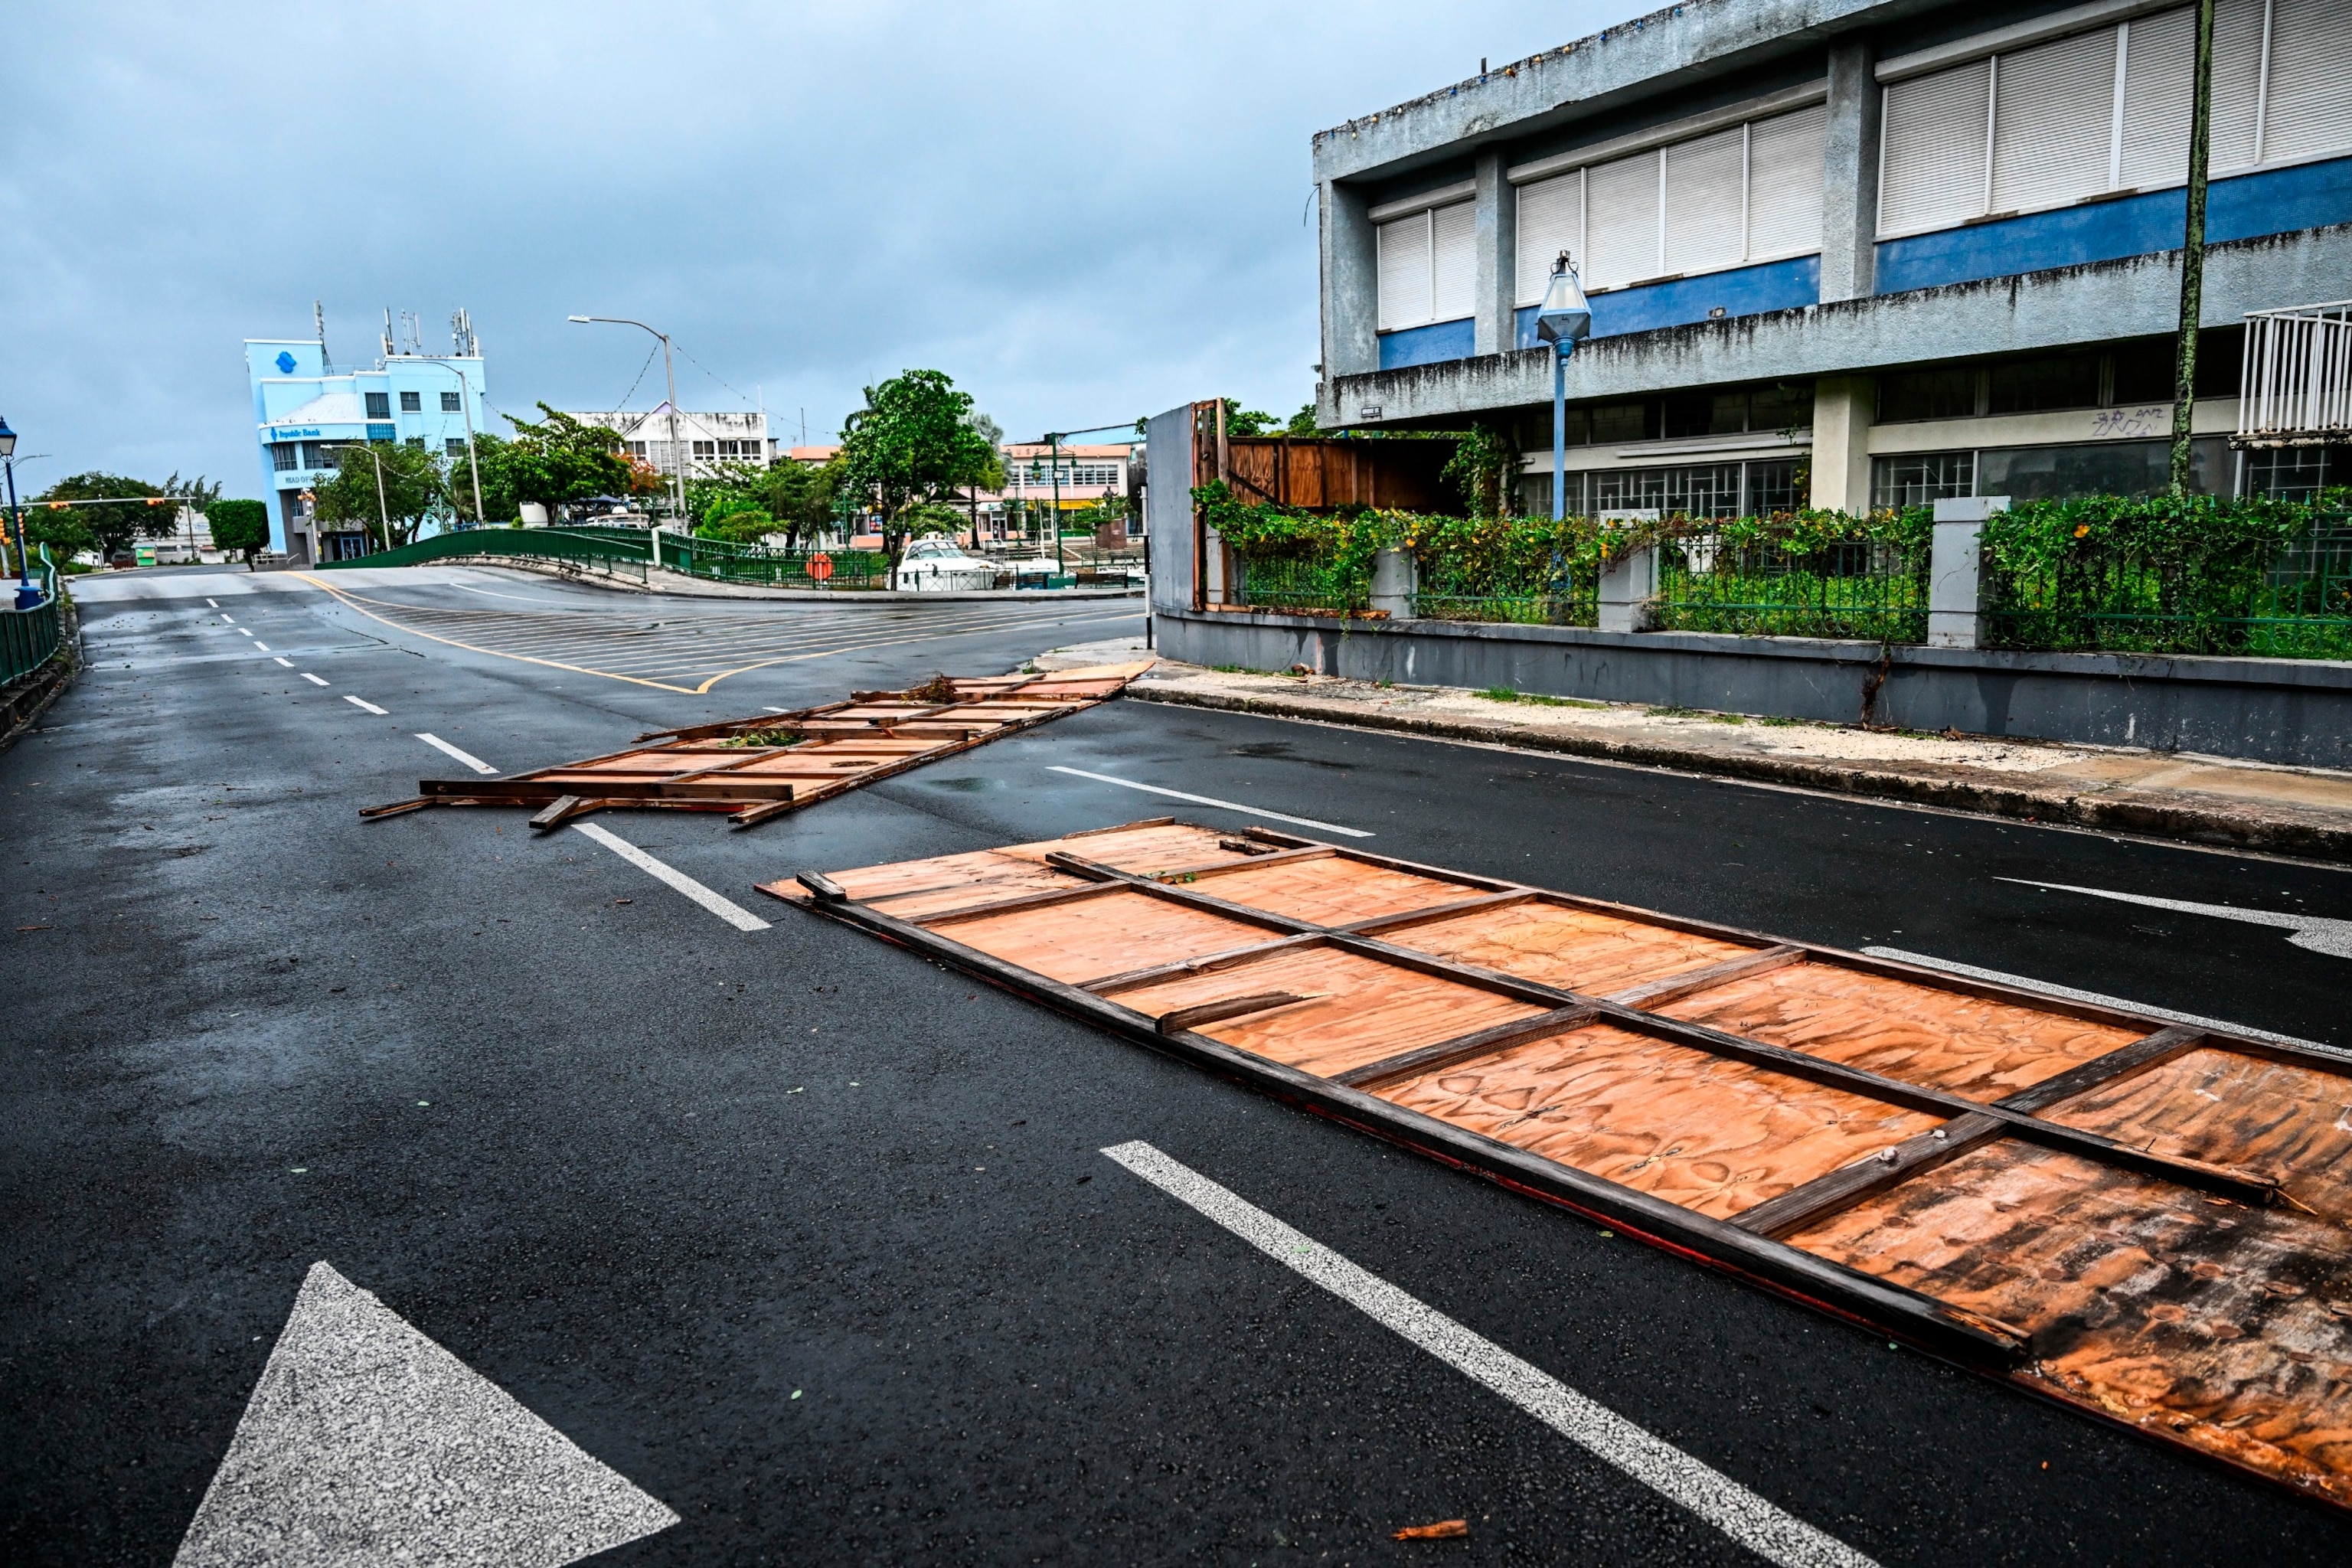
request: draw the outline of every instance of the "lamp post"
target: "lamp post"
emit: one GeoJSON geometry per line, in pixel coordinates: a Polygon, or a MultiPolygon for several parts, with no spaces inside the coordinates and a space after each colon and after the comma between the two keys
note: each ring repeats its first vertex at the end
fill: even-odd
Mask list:
{"type": "Polygon", "coordinates": [[[1591,313],[1588,300],[1577,279],[1569,251],[1560,251],[1536,318],[1537,335],[1554,346],[1552,429],[1553,467],[1552,479],[1552,515],[1556,521],[1566,516],[1564,481],[1565,424],[1564,417],[1565,365],[1577,342],[1590,335],[1591,313]]]}
{"type": "Polygon", "coordinates": [[[390,534],[384,478],[380,457],[375,451],[373,443],[363,445],[363,449],[374,464],[378,479],[378,492],[380,517],[383,531],[384,546],[387,552],[393,548],[390,534]]]}
{"type": "Polygon", "coordinates": [[[423,362],[451,371],[458,379],[461,402],[461,412],[465,426],[468,464],[471,476],[477,523],[483,521],[483,497],[475,449],[474,430],[470,416],[469,384],[462,370],[445,360],[425,357],[423,362]]]}
{"type": "Polygon", "coordinates": [[[13,461],[17,437],[0,416],[0,466],[5,466],[8,505],[13,522],[15,547],[19,571],[19,584],[16,593],[15,607],[19,610],[32,609],[41,602],[42,594],[30,583],[26,543],[21,508],[17,502],[14,486],[13,461]]]}
{"type": "MultiPolygon", "coordinates": [[[[635,325],[658,338],[663,349],[667,395],[669,446],[673,460],[674,502],[676,515],[682,521],[686,510],[683,485],[686,460],[679,447],[674,373],[670,338],[643,322],[629,319],[571,315],[567,320],[577,324],[597,323],[635,325]]],[[[654,547],[657,563],[659,547],[656,539],[654,547]]]]}

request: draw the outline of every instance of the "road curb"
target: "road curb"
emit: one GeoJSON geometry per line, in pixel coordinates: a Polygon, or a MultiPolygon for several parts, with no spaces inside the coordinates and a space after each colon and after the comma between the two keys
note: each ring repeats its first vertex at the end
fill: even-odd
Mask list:
{"type": "Polygon", "coordinates": [[[2189,795],[2148,790],[2089,793],[2029,787],[1977,778],[1760,756],[1733,756],[1700,749],[1627,742],[1448,719],[1355,710],[1340,704],[1178,690],[1139,681],[1125,695],[1131,700],[1326,723],[1339,726],[1551,752],[1928,805],[1959,811],[2352,864],[2352,826],[2243,808],[2221,807],[2189,795]]]}

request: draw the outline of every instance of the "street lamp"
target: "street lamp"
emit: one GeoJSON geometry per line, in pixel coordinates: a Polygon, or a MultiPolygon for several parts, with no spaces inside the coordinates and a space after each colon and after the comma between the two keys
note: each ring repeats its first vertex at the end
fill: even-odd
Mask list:
{"type": "Polygon", "coordinates": [[[1535,320],[1538,338],[1554,345],[1552,432],[1553,460],[1552,492],[1554,520],[1565,518],[1564,462],[1565,441],[1564,400],[1566,363],[1577,342],[1590,335],[1591,310],[1579,282],[1567,250],[1560,251],[1535,320]]]}
{"type": "Polygon", "coordinates": [[[4,418],[0,416],[0,465],[5,468],[7,499],[14,527],[16,550],[20,578],[14,606],[20,611],[34,608],[40,603],[43,595],[30,584],[26,543],[21,509],[17,502],[14,486],[13,461],[17,437],[4,418]]]}
{"type": "MultiPolygon", "coordinates": [[[[679,446],[677,403],[670,337],[642,322],[630,319],[570,315],[569,321],[581,324],[596,323],[635,325],[658,338],[663,349],[667,395],[669,447],[673,461],[674,501],[676,514],[682,521],[686,514],[683,483],[686,462],[679,446]]],[[[659,565],[660,550],[657,523],[651,535],[654,564],[659,565]]]]}
{"type": "Polygon", "coordinates": [[[379,507],[386,552],[393,548],[390,534],[384,478],[380,458],[372,443],[362,446],[363,449],[374,464],[378,479],[379,507]]]}
{"type": "Polygon", "coordinates": [[[483,521],[483,496],[475,450],[474,429],[470,416],[469,384],[461,368],[436,358],[423,358],[422,363],[431,363],[451,371],[458,379],[469,468],[471,475],[477,523],[483,521]]]}

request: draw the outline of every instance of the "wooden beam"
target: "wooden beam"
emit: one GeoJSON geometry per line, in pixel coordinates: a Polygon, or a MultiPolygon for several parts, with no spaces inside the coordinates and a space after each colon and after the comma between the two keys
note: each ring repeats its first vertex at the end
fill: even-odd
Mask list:
{"type": "Polygon", "coordinates": [[[1666,977],[1610,994],[1609,1000],[1621,1005],[1652,1011],[1658,1005],[1745,977],[1804,961],[1806,954],[1802,947],[1783,944],[1676,975],[1666,977]]]}
{"type": "Polygon", "coordinates": [[[1570,1029],[1592,1021],[1596,1015],[1590,1007],[1569,1007],[1500,1025],[1384,1058],[1334,1076],[1331,1081],[1353,1088],[1368,1089],[1392,1081],[1426,1074],[1473,1060],[1525,1041],[1570,1029]]]}

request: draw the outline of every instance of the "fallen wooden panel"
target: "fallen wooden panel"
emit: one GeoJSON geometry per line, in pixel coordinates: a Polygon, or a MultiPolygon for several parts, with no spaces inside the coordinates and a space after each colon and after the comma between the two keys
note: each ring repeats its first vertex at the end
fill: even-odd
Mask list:
{"type": "Polygon", "coordinates": [[[1256,828],[1234,835],[1165,819],[994,850],[803,876],[762,889],[952,963],[1065,1011],[2072,1405],[2337,1504],[2352,1501],[2352,1054],[2252,1040],[1721,926],[1382,858],[1256,828]]]}
{"type": "Polygon", "coordinates": [[[436,805],[526,805],[538,808],[530,826],[544,831],[596,810],[626,807],[730,812],[732,826],[745,826],[1116,697],[1150,661],[1026,676],[972,678],[942,676],[907,692],[859,692],[836,704],[640,735],[635,749],[499,778],[422,780],[418,797],[361,811],[373,820],[436,805]]]}

